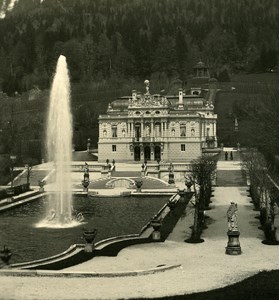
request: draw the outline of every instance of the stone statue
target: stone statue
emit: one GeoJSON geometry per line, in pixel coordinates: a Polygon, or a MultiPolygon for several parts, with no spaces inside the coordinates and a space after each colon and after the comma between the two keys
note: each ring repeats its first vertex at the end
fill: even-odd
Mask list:
{"type": "Polygon", "coordinates": [[[195,129],[193,127],[191,130],[191,137],[194,137],[195,135],[195,129]]]}
{"type": "Polygon", "coordinates": [[[149,80],[145,80],[144,83],[146,86],[146,94],[149,94],[149,80]]]}
{"type": "Polygon", "coordinates": [[[169,173],[173,173],[174,169],[174,167],[172,163],[170,162],[168,169],[169,173]]]}
{"type": "Polygon", "coordinates": [[[150,135],[150,129],[148,125],[146,127],[146,136],[149,137],[150,135]]]}
{"type": "Polygon", "coordinates": [[[227,212],[228,228],[229,231],[238,231],[237,220],[237,204],[233,202],[231,202],[230,206],[227,212]]]}
{"type": "Polygon", "coordinates": [[[83,168],[84,176],[84,180],[89,181],[89,166],[85,161],[85,164],[83,168]]]}
{"type": "Polygon", "coordinates": [[[174,167],[172,163],[170,163],[168,168],[169,174],[169,178],[168,182],[169,184],[173,184],[175,183],[174,178],[174,167]]]}

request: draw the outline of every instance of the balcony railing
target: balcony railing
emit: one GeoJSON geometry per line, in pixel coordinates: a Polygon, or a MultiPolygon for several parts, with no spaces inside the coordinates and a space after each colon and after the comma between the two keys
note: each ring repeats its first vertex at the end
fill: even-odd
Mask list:
{"type": "Polygon", "coordinates": [[[163,142],[166,137],[134,137],[133,139],[132,137],[132,142],[163,142]]]}

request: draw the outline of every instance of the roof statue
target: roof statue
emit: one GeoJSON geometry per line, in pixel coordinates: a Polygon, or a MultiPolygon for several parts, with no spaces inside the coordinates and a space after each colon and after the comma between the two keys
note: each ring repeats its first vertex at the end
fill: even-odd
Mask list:
{"type": "Polygon", "coordinates": [[[145,80],[144,83],[146,86],[146,94],[150,94],[149,89],[149,82],[150,84],[149,80],[145,80]]]}
{"type": "Polygon", "coordinates": [[[169,104],[167,98],[163,96],[157,95],[151,95],[149,89],[150,84],[149,80],[145,80],[144,83],[146,86],[146,93],[143,95],[137,95],[135,99],[131,98],[129,100],[129,108],[135,107],[133,108],[153,107],[167,107],[169,104]]]}

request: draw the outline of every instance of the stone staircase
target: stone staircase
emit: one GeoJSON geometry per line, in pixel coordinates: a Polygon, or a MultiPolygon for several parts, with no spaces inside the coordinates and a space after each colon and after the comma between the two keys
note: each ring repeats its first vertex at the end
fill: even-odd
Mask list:
{"type": "Polygon", "coordinates": [[[217,186],[225,187],[242,186],[246,186],[246,180],[245,175],[242,170],[241,167],[240,155],[238,151],[232,151],[233,156],[233,160],[230,159],[230,148],[227,149],[228,155],[228,160],[225,160],[225,151],[222,152],[220,156],[219,160],[217,163],[217,186]]]}

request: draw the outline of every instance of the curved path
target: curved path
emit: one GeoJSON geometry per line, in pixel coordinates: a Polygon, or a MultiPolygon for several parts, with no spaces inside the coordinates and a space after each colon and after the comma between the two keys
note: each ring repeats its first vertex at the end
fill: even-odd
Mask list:
{"type": "Polygon", "coordinates": [[[219,161],[217,167],[217,186],[214,193],[212,209],[206,212],[208,216],[208,228],[203,233],[204,243],[198,244],[188,244],[183,241],[189,236],[193,217],[191,205],[186,209],[184,217],[180,219],[167,241],[159,243],[131,246],[121,251],[117,257],[97,257],[90,261],[61,271],[65,273],[70,273],[70,277],[37,276],[33,277],[24,277],[16,276],[12,277],[0,276],[0,298],[9,299],[122,299],[148,297],[156,297],[183,294],[209,290],[234,283],[263,270],[279,269],[278,246],[267,246],[262,244],[263,234],[258,228],[259,224],[258,220],[254,218],[258,213],[254,211],[245,186],[241,178],[240,161],[219,161]],[[225,248],[227,244],[227,227],[226,212],[231,201],[238,202],[238,223],[241,234],[240,239],[243,254],[236,256],[225,255],[225,248]],[[149,270],[157,267],[180,265],[182,267],[166,270],[165,272],[143,273],[136,276],[123,276],[123,273],[138,270],[149,270]],[[109,272],[111,277],[87,277],[85,273],[100,273],[109,272]],[[83,278],[73,276],[75,272],[85,274],[83,278]],[[122,277],[116,276],[120,272],[122,277]]]}

